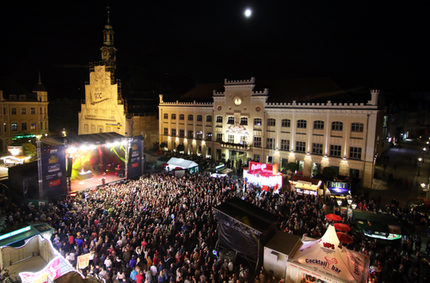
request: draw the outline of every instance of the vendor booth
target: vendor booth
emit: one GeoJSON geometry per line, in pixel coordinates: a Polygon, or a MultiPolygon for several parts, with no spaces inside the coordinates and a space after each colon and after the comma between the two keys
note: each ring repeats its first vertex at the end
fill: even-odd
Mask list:
{"type": "Polygon", "coordinates": [[[344,199],[351,195],[351,183],[349,182],[331,181],[327,182],[327,194],[331,197],[344,199]]]}
{"type": "Polygon", "coordinates": [[[334,227],[331,224],[321,239],[316,239],[306,238],[302,239],[302,245],[298,251],[287,261],[286,282],[366,282],[368,277],[369,257],[360,253],[348,249],[344,247],[339,247],[339,240],[334,227]]]}
{"type": "Polygon", "coordinates": [[[54,249],[50,240],[43,238],[40,234],[26,240],[24,245],[17,247],[6,246],[0,247],[0,270],[6,270],[12,280],[17,280],[19,276],[22,283],[41,282],[51,282],[55,279],[71,271],[76,271],[65,258],[54,249]]]}
{"type": "Polygon", "coordinates": [[[277,231],[276,233],[269,241],[264,247],[264,252],[263,263],[264,269],[268,272],[273,272],[273,274],[279,278],[284,277],[288,260],[298,249],[301,245],[300,237],[286,232],[281,231],[277,231]]]}
{"type": "Polygon", "coordinates": [[[303,176],[299,176],[295,175],[290,177],[289,182],[291,190],[295,191],[302,194],[319,195],[323,195],[324,191],[324,186],[322,180],[317,179],[303,176]]]}
{"type": "Polygon", "coordinates": [[[272,164],[267,164],[250,161],[248,168],[244,168],[243,173],[243,178],[249,183],[260,186],[263,190],[267,190],[272,189],[275,191],[281,189],[283,184],[283,177],[282,173],[278,172],[278,163],[272,164]]]}
{"type": "Polygon", "coordinates": [[[185,172],[188,172],[192,174],[199,172],[199,168],[197,163],[193,161],[181,158],[171,157],[167,162],[166,171],[170,172],[174,171],[176,176],[181,176],[185,174],[185,172]]]}
{"type": "Polygon", "coordinates": [[[353,223],[357,230],[361,231],[365,236],[378,239],[385,240],[398,240],[402,238],[401,224],[398,219],[391,215],[357,210],[354,210],[352,218],[353,218],[353,223]]]}

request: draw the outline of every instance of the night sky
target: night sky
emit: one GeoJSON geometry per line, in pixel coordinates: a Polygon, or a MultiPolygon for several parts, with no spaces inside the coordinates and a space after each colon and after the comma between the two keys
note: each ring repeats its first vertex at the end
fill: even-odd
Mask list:
{"type": "MultiPolygon", "coordinates": [[[[254,76],[258,80],[312,77],[329,77],[345,88],[359,86],[380,88],[386,92],[401,93],[406,91],[429,90],[428,79],[430,75],[428,9],[422,4],[399,2],[374,3],[379,1],[161,1],[115,1],[111,2],[111,20],[115,33],[115,44],[118,50],[119,75],[125,84],[139,89],[162,88],[161,84],[169,79],[179,92],[197,82],[222,82],[223,78],[242,79],[254,76]],[[243,15],[243,11],[247,6],[253,9],[253,16],[247,20],[243,15]]],[[[106,20],[105,1],[33,1],[24,4],[20,0],[3,8],[0,20],[2,38],[1,51],[1,75],[15,80],[29,88],[35,83],[39,69],[51,99],[59,97],[83,98],[83,87],[88,78],[88,62],[98,60],[102,43],[102,30],[106,20]]]]}

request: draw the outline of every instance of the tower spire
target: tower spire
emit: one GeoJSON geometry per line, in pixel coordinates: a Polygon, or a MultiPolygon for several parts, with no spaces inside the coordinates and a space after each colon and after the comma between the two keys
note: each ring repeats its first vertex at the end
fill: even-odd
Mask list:
{"type": "Polygon", "coordinates": [[[110,8],[109,3],[106,7],[107,13],[107,25],[110,25],[110,8]]]}
{"type": "Polygon", "coordinates": [[[106,23],[103,30],[103,44],[100,50],[101,50],[101,58],[103,62],[107,65],[114,67],[115,67],[116,61],[116,49],[114,46],[114,33],[113,28],[111,24],[110,13],[110,6],[108,3],[106,6],[106,23]]]}

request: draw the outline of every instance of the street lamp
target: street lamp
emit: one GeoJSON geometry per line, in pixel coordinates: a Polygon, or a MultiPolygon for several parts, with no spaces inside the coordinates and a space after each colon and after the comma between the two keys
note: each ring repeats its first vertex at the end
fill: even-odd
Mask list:
{"type": "Polygon", "coordinates": [[[420,168],[422,165],[423,159],[424,158],[420,157],[416,160],[418,160],[417,165],[417,176],[420,176],[420,168]]]}
{"type": "Polygon", "coordinates": [[[357,206],[357,204],[353,203],[352,202],[351,206],[353,210],[355,210],[357,206]]]}
{"type": "Polygon", "coordinates": [[[339,207],[341,206],[342,202],[343,201],[339,199],[336,201],[339,207]]]}

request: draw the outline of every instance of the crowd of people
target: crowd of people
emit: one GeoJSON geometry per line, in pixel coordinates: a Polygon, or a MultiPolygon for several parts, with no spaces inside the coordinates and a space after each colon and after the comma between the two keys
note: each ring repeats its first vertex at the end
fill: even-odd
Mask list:
{"type": "MultiPolygon", "coordinates": [[[[213,254],[217,239],[216,222],[212,208],[233,197],[239,197],[278,216],[280,229],[289,233],[317,238],[321,237],[327,226],[325,215],[336,207],[330,199],[323,201],[315,196],[303,195],[287,190],[279,194],[263,192],[258,188],[248,185],[245,189],[241,179],[213,178],[204,174],[189,175],[179,178],[164,174],[153,174],[134,181],[107,185],[96,190],[83,192],[38,208],[17,205],[0,198],[2,213],[6,214],[9,223],[47,222],[56,229],[51,239],[54,245],[75,267],[78,255],[91,253],[89,266],[80,271],[85,275],[104,279],[108,282],[251,282],[278,282],[284,278],[277,278],[263,270],[255,272],[251,266],[225,258],[220,258],[213,254]]],[[[430,254],[430,243],[425,250],[421,248],[421,235],[414,233],[405,236],[398,245],[383,245],[375,239],[368,238],[357,232],[351,232],[355,241],[347,247],[369,255],[371,262],[371,280],[379,282],[428,282],[430,268],[428,258],[430,254]]],[[[395,201],[380,207],[375,201],[356,196],[355,200],[362,209],[395,215],[400,220],[414,226],[427,228],[429,224],[428,215],[401,208],[395,201]]],[[[350,220],[344,217],[344,222],[350,224],[350,220]]]]}

